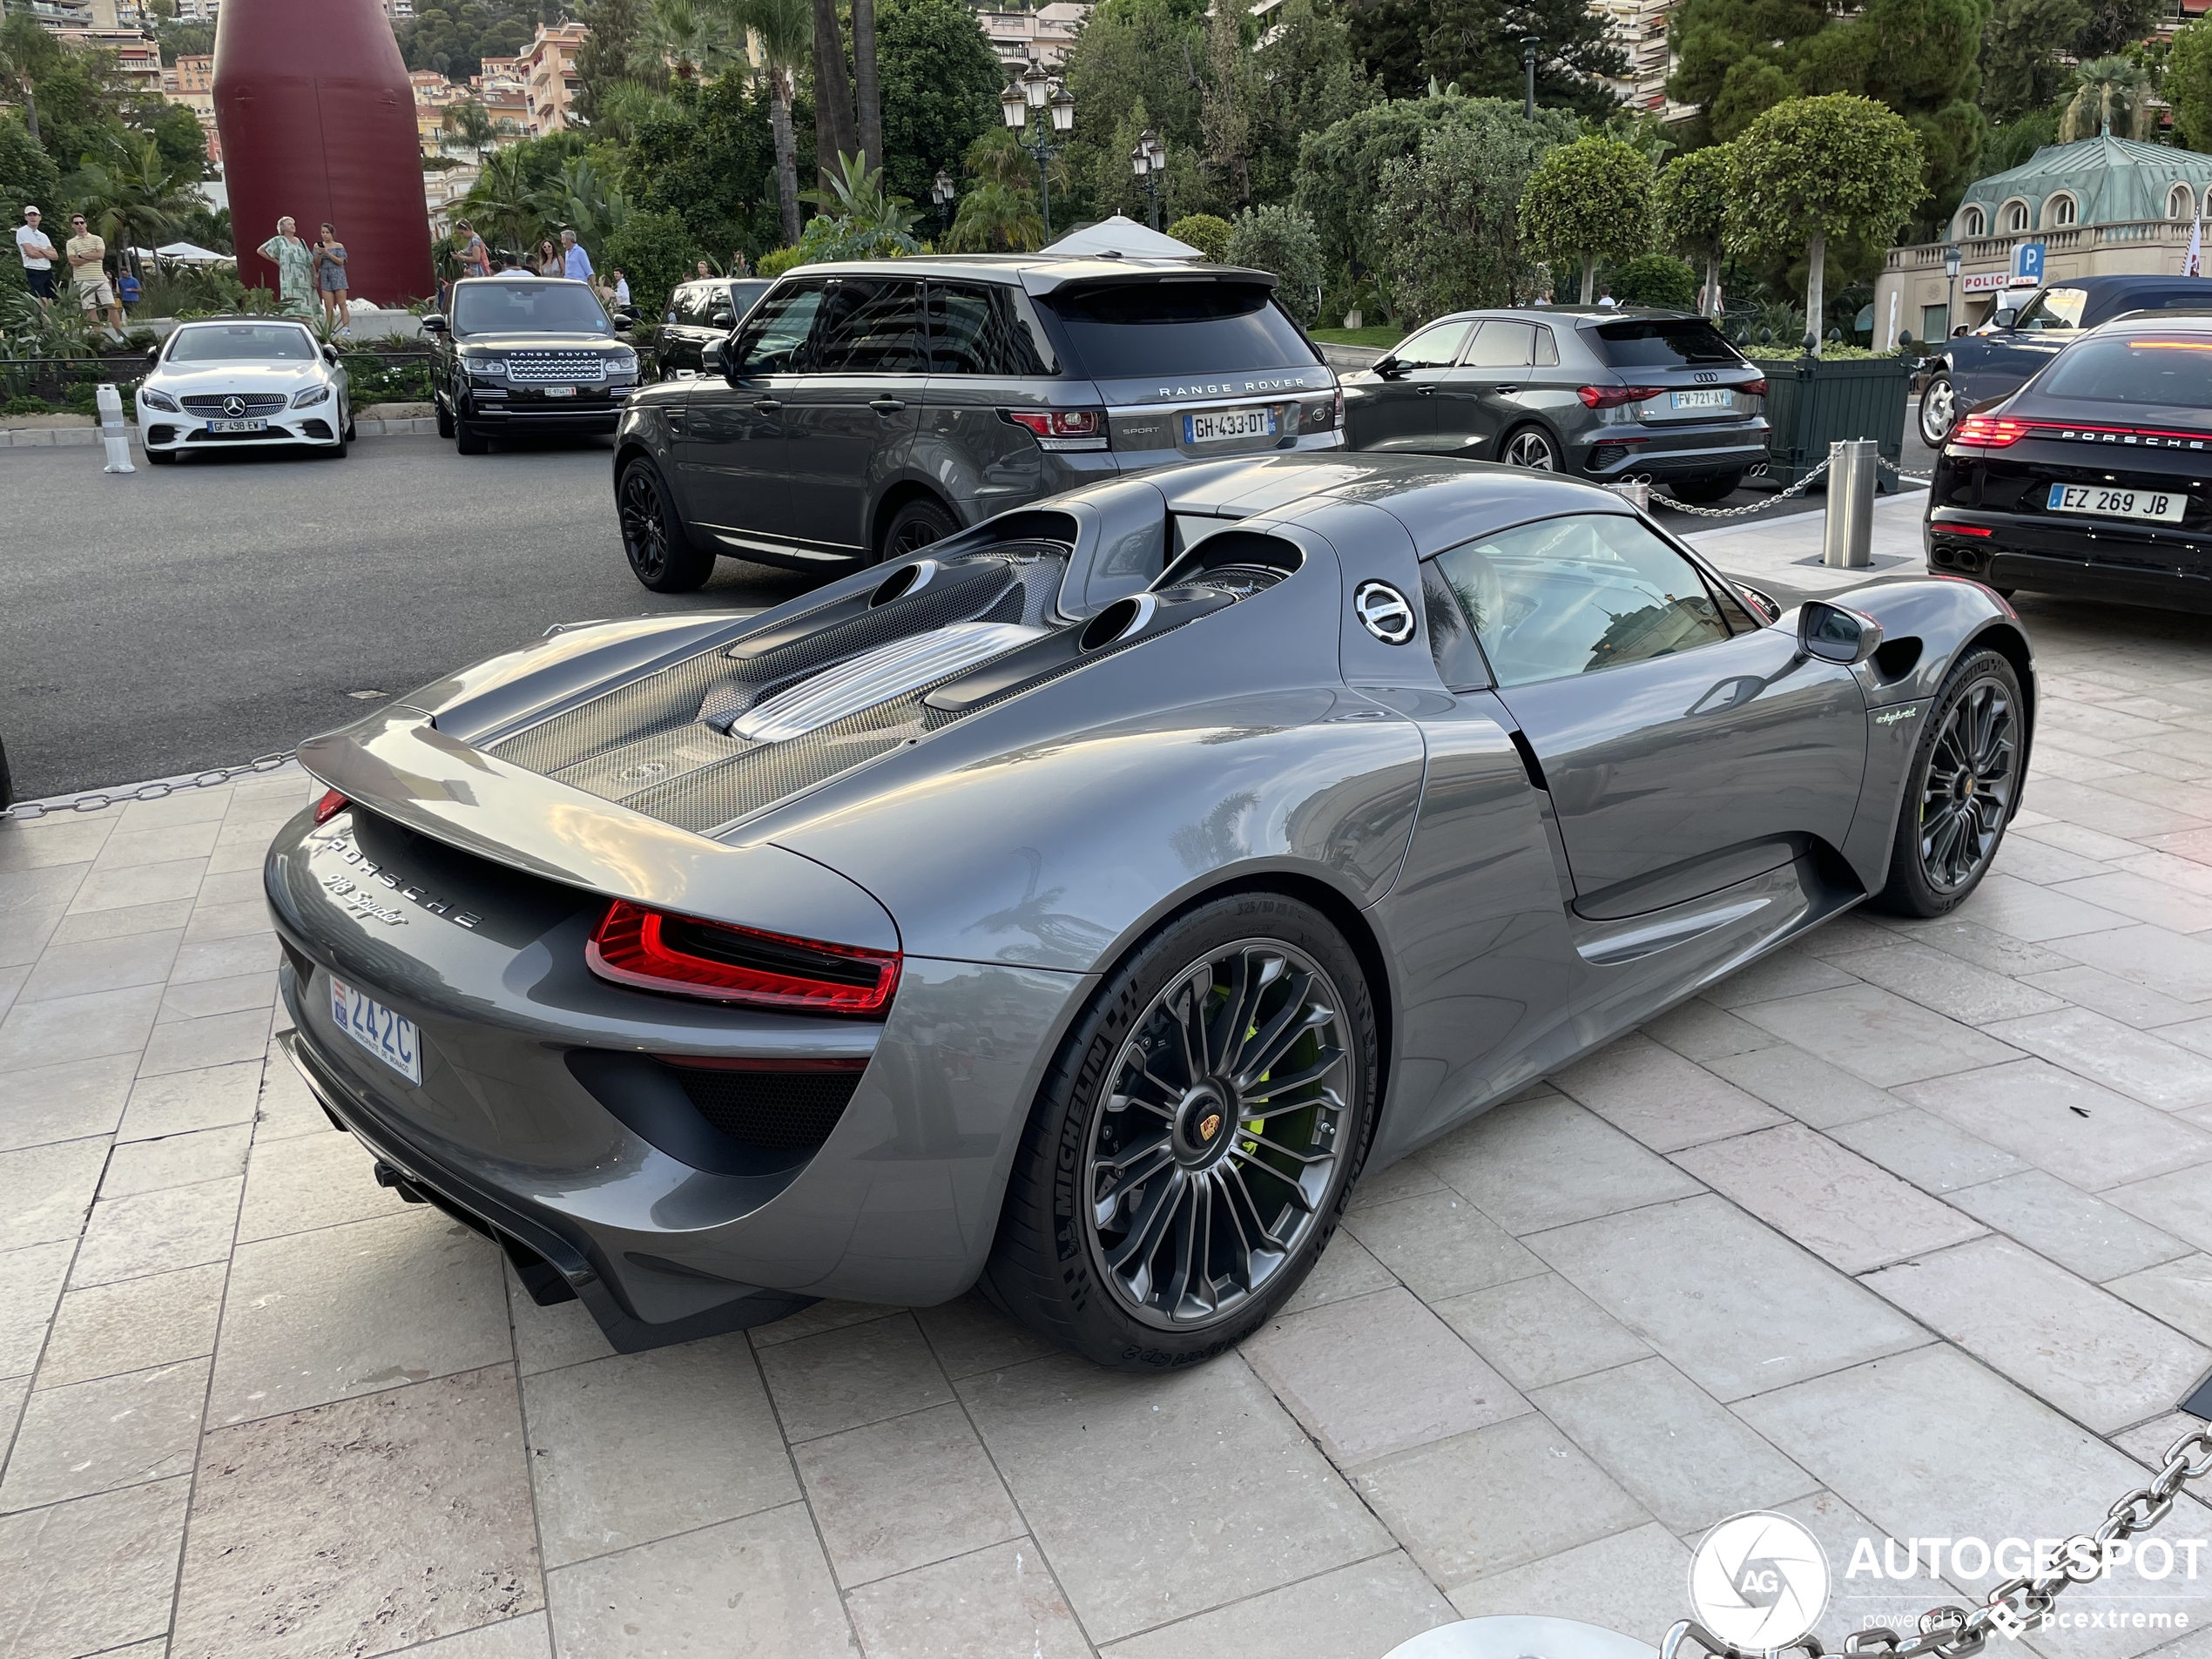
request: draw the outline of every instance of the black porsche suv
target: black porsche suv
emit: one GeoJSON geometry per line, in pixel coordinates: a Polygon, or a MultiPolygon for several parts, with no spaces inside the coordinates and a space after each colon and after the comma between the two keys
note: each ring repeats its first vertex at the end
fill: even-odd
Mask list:
{"type": "Polygon", "coordinates": [[[1275,277],[1263,272],[1186,262],[1014,255],[923,258],[809,266],[779,279],[730,335],[705,347],[699,376],[640,388],[621,415],[614,471],[623,540],[633,573],[649,589],[667,593],[698,588],[724,554],[832,575],[926,544],[995,514],[1111,475],[1241,455],[1339,447],[1341,410],[1336,379],[1314,345],[1274,300],[1275,277]]]}
{"type": "Polygon", "coordinates": [[[440,436],[454,439],[461,455],[482,455],[490,438],[519,431],[611,434],[638,380],[638,355],[617,333],[634,322],[634,314],[619,309],[611,318],[587,283],[512,272],[489,277],[464,279],[454,284],[450,314],[428,313],[421,323],[432,342],[432,397],[440,436]]]}

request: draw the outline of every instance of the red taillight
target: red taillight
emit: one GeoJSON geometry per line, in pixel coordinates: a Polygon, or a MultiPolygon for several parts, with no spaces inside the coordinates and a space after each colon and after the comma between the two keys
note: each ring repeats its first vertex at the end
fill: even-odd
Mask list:
{"type": "Polygon", "coordinates": [[[1579,388],[1577,395],[1586,407],[1595,409],[1617,407],[1660,395],[1666,388],[1656,387],[1603,387],[1587,385],[1579,388]]]}
{"type": "Polygon", "coordinates": [[[887,1008],[897,985],[902,956],[663,913],[620,900],[613,901],[586,948],[587,965],[601,977],[637,988],[786,1011],[854,1015],[878,1015],[887,1008]]]}
{"type": "Polygon", "coordinates": [[[2028,434],[2034,423],[1989,415],[1973,414],[1966,416],[1952,437],[1952,442],[1979,447],[1995,448],[2010,446],[2028,434]]]}
{"type": "Polygon", "coordinates": [[[316,801],[314,810],[313,821],[317,826],[322,825],[350,805],[349,799],[336,789],[330,789],[316,801]]]}
{"type": "Polygon", "coordinates": [[[1767,395],[1768,388],[1766,380],[1763,377],[1752,381],[1742,384],[1736,388],[1743,395],[1763,398],[1767,395]]]}
{"type": "Polygon", "coordinates": [[[1105,414],[1101,408],[1060,410],[1001,410],[1004,418],[1031,431],[1042,448],[1053,450],[1101,449],[1108,447],[1105,414]]]}
{"type": "Polygon", "coordinates": [[[1981,538],[1991,537],[1993,534],[1993,528],[1949,523],[1938,523],[1932,527],[1936,534],[1952,535],[1981,538]]]}

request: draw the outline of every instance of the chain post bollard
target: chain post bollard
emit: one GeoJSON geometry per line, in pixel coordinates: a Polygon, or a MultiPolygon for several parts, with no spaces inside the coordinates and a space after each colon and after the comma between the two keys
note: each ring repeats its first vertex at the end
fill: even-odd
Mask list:
{"type": "Polygon", "coordinates": [[[1879,450],[1876,440],[1851,439],[1831,442],[1829,459],[1830,478],[1825,510],[1823,562],[1828,568],[1861,570],[1871,567],[1871,519],[1879,450]]]}
{"type": "Polygon", "coordinates": [[[124,421],[123,407],[118,389],[113,382],[102,382],[96,388],[96,406],[105,452],[105,474],[130,474],[136,471],[130,456],[130,439],[124,421]]]}
{"type": "Polygon", "coordinates": [[[1629,479],[1607,484],[1606,489],[1631,502],[1640,511],[1649,511],[1652,504],[1651,486],[1649,481],[1639,479],[1629,479]]]}

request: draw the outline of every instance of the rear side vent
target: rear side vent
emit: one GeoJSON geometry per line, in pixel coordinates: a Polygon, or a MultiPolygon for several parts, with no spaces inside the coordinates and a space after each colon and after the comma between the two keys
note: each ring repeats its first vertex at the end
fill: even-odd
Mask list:
{"type": "Polygon", "coordinates": [[[943,569],[935,560],[925,558],[901,567],[891,574],[875,589],[869,600],[870,609],[880,607],[926,587],[943,569]]]}
{"type": "Polygon", "coordinates": [[[670,1066],[691,1103],[713,1128],[737,1143],[770,1151],[812,1150],[824,1143],[837,1125],[856,1089],[865,1062],[821,1062],[808,1069],[805,1062],[766,1062],[761,1069],[713,1066],[693,1062],[670,1066]]]}
{"type": "Polygon", "coordinates": [[[1144,628],[1157,610],[1157,601],[1150,592],[1121,598],[1104,608],[1084,626],[1078,644],[1085,653],[1101,650],[1144,628]]]}

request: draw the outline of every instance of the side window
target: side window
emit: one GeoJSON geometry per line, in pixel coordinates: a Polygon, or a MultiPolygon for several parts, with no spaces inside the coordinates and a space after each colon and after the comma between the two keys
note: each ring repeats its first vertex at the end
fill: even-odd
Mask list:
{"type": "Polygon", "coordinates": [[[1537,326],[1535,329],[1534,367],[1556,367],[1560,361],[1553,331],[1548,327],[1537,326]]]}
{"type": "Polygon", "coordinates": [[[735,313],[730,299],[730,289],[726,284],[717,283],[705,286],[701,292],[705,305],[704,322],[706,326],[725,329],[734,326],[735,313]]]}
{"type": "Polygon", "coordinates": [[[748,319],[748,326],[742,339],[738,374],[743,377],[797,372],[806,367],[806,345],[825,295],[825,285],[818,280],[796,284],[767,296],[748,319]]]}
{"type": "Polygon", "coordinates": [[[1056,365],[1040,330],[1013,289],[997,284],[931,282],[927,295],[931,369],[937,374],[1015,377],[1048,375],[1056,372],[1056,365]]]}
{"type": "Polygon", "coordinates": [[[809,372],[826,374],[920,373],[927,368],[922,330],[921,282],[846,277],[834,281],[817,320],[809,372]]]}
{"type": "Polygon", "coordinates": [[[1467,368],[1518,368],[1530,366],[1535,330],[1534,324],[1493,319],[1483,323],[1463,360],[1467,368]]]}
{"type": "Polygon", "coordinates": [[[1394,349],[1388,361],[1399,368],[1409,369],[1447,368],[1456,362],[1462,345],[1473,325],[1466,321],[1445,321],[1419,332],[1394,349]]]}
{"type": "Polygon", "coordinates": [[[689,306],[692,290],[687,284],[677,287],[670,295],[665,320],[671,324],[680,324],[690,320],[689,306]]]}
{"type": "Polygon", "coordinates": [[[1730,637],[1730,628],[1695,567],[1633,517],[1583,513],[1543,521],[1447,550],[1434,561],[1471,624],[1501,687],[1589,673],[1717,643],[1730,637]]]}

